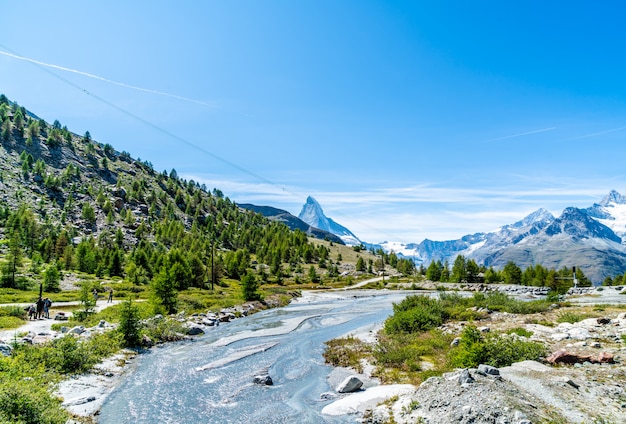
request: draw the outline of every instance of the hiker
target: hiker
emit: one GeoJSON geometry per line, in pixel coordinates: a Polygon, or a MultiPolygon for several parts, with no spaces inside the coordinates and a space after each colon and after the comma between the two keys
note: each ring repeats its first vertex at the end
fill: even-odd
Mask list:
{"type": "Polygon", "coordinates": [[[36,304],[36,319],[42,319],[44,307],[44,302],[41,296],[40,296],[37,301],[36,304]]]}
{"type": "Polygon", "coordinates": [[[94,301],[98,302],[97,301],[98,297],[98,293],[97,289],[94,288],[93,291],[93,293],[94,301]]]}
{"type": "Polygon", "coordinates": [[[32,320],[36,310],[34,305],[32,304],[30,304],[27,309],[28,313],[29,320],[32,320]]]}
{"type": "Polygon", "coordinates": [[[49,319],[49,311],[51,304],[52,303],[50,299],[46,297],[44,300],[44,317],[47,319],[49,319]]]}
{"type": "Polygon", "coordinates": [[[110,288],[109,293],[107,303],[112,303],[113,297],[113,290],[111,289],[110,288]]]}

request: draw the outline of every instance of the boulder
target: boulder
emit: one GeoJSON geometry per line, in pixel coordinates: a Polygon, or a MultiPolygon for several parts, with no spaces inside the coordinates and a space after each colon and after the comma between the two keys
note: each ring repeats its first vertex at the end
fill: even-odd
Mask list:
{"type": "Polygon", "coordinates": [[[57,312],[54,317],[54,320],[62,320],[60,321],[68,320],[68,318],[64,312],[57,312]]]}
{"type": "Polygon", "coordinates": [[[0,343],[0,354],[4,356],[11,356],[12,352],[12,347],[9,345],[4,343],[0,343]]]}
{"type": "Polygon", "coordinates": [[[150,337],[146,335],[143,335],[141,342],[141,346],[145,347],[149,347],[147,348],[154,346],[154,343],[150,337]]]}
{"type": "Polygon", "coordinates": [[[458,380],[458,384],[461,385],[471,384],[475,381],[468,369],[464,369],[459,373],[458,380]]]}
{"type": "Polygon", "coordinates": [[[254,384],[265,385],[269,386],[273,385],[273,381],[271,377],[268,375],[258,375],[253,378],[253,382],[254,384]]]}
{"type": "Polygon", "coordinates": [[[194,336],[198,335],[206,333],[200,327],[194,326],[192,326],[187,329],[187,334],[191,336],[194,336]]]}
{"type": "Polygon", "coordinates": [[[340,393],[350,393],[354,392],[358,390],[362,387],[363,383],[358,377],[353,375],[347,377],[337,386],[336,391],[340,393]]]}
{"type": "Polygon", "coordinates": [[[598,356],[586,355],[581,355],[573,353],[570,353],[564,350],[560,350],[553,353],[553,354],[546,358],[546,361],[552,364],[566,364],[570,365],[575,364],[581,364],[585,362],[596,363],[614,363],[614,357],[611,353],[605,352],[600,352],[598,356]]]}
{"type": "Polygon", "coordinates": [[[480,364],[478,367],[478,372],[484,375],[491,375],[495,376],[500,375],[500,372],[498,368],[488,365],[484,364],[480,364]]]}
{"type": "Polygon", "coordinates": [[[67,332],[70,334],[75,334],[79,335],[85,332],[85,327],[83,326],[77,326],[75,327],[74,327],[67,332]]]}

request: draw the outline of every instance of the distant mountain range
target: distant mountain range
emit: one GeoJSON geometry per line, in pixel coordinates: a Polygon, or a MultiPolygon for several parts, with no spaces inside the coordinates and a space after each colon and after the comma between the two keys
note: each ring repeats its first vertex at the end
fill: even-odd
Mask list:
{"type": "MultiPolygon", "coordinates": [[[[363,244],[369,247],[379,247],[414,260],[418,264],[428,265],[433,260],[449,261],[450,265],[459,254],[478,263],[500,269],[510,260],[522,268],[538,264],[548,268],[579,267],[591,281],[598,284],[607,276],[614,276],[626,272],[626,247],[621,240],[626,239],[626,197],[613,190],[599,202],[585,209],[569,207],[557,218],[544,209],[539,209],[517,222],[503,226],[495,232],[470,234],[456,240],[440,241],[425,240],[419,243],[404,244],[385,241],[379,245],[364,243],[349,230],[324,215],[321,205],[313,198],[309,196],[299,215],[300,220],[312,227],[337,236],[347,245],[363,244]]],[[[315,230],[306,230],[310,235],[315,230]]],[[[280,211],[293,217],[288,212],[280,211]]]]}

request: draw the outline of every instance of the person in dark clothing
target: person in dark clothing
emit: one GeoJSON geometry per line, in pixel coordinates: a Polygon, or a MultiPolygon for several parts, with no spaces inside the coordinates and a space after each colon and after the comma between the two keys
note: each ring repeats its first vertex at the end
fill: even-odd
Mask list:
{"type": "Polygon", "coordinates": [[[44,308],[43,313],[44,311],[44,317],[47,319],[49,319],[49,310],[52,302],[51,301],[49,298],[45,298],[43,308],[44,308]]]}
{"type": "Polygon", "coordinates": [[[110,288],[109,293],[107,303],[112,303],[113,297],[113,290],[111,289],[110,288]]]}
{"type": "Polygon", "coordinates": [[[39,297],[36,303],[36,319],[42,319],[43,315],[44,307],[44,302],[42,298],[40,297],[39,297]]]}

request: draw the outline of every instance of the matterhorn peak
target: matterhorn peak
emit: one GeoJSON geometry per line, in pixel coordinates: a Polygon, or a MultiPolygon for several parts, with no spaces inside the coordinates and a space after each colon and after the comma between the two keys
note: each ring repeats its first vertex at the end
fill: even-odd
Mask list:
{"type": "Polygon", "coordinates": [[[308,196],[298,217],[299,218],[306,223],[312,226],[339,236],[346,244],[351,245],[361,244],[360,240],[348,229],[335,222],[331,218],[326,217],[321,206],[312,196],[308,196]]]}

